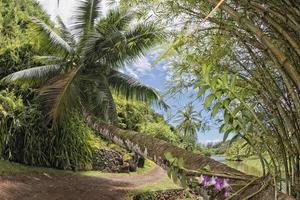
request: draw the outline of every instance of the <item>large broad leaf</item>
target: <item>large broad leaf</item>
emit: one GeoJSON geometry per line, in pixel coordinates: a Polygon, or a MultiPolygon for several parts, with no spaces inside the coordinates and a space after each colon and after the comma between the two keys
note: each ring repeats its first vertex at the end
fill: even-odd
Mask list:
{"type": "Polygon", "coordinates": [[[119,72],[113,69],[109,75],[108,82],[111,87],[118,93],[125,96],[127,98],[133,99],[159,105],[161,107],[165,109],[169,106],[165,103],[156,90],[148,86],[143,84],[139,81],[138,80],[123,73],[119,72]]]}

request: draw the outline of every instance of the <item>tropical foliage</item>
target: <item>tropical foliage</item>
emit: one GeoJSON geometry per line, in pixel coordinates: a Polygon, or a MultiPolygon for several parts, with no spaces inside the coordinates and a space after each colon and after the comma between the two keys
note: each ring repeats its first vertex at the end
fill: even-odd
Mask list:
{"type": "MultiPolygon", "coordinates": [[[[259,195],[269,198],[270,192],[280,195],[277,190],[283,191],[284,185],[286,193],[300,200],[300,68],[300,6],[296,1],[288,0],[253,1],[241,0],[226,1],[212,0],[203,1],[189,0],[128,0],[119,2],[119,7],[110,10],[104,15],[101,0],[84,0],[80,1],[71,26],[66,25],[60,17],[53,23],[34,0],[15,1],[1,0],[0,5],[0,77],[3,81],[0,85],[0,158],[36,165],[52,166],[60,168],[86,168],[90,165],[94,136],[90,127],[117,143],[131,150],[148,156],[162,166],[170,168],[177,173],[171,178],[191,176],[181,184],[191,181],[188,185],[192,188],[200,188],[200,193],[206,195],[205,190],[218,191],[215,197],[221,194],[233,198],[245,197],[249,199],[259,195]],[[125,73],[124,67],[133,62],[147,51],[167,37],[170,41],[161,45],[164,50],[158,60],[166,59],[170,60],[169,89],[173,94],[187,90],[198,93],[193,105],[200,105],[211,114],[211,118],[221,122],[220,131],[230,146],[226,153],[239,159],[241,155],[255,154],[259,157],[264,175],[270,175],[257,180],[201,155],[186,151],[177,146],[187,147],[196,143],[196,133],[203,127],[203,122],[191,104],[177,114],[177,127],[173,128],[160,116],[148,107],[155,105],[167,108],[157,91],[125,73]],[[224,174],[216,178],[211,174],[225,170],[224,174]],[[230,188],[227,181],[228,173],[233,184],[230,188]],[[12,82],[22,85],[16,87],[12,82]]],[[[194,151],[202,150],[197,146],[194,151]]]]}
{"type": "Polygon", "coordinates": [[[180,144],[178,135],[174,128],[170,125],[164,120],[163,116],[153,111],[151,107],[145,103],[130,100],[130,102],[120,96],[115,98],[115,99],[119,122],[120,126],[124,129],[137,131],[146,134],[151,135],[155,137],[169,142],[175,144],[179,145],[180,144]]]}
{"type": "Polygon", "coordinates": [[[4,0],[0,2],[0,39],[0,79],[7,75],[16,71],[25,69],[34,65],[38,64],[33,58],[34,55],[38,55],[38,51],[37,47],[41,44],[37,37],[32,37],[34,34],[34,30],[30,23],[29,16],[35,16],[48,22],[50,21],[47,15],[41,8],[37,2],[30,0],[14,1],[4,0]]]}
{"type": "Polygon", "coordinates": [[[5,77],[4,80],[37,85],[42,85],[39,96],[44,112],[47,116],[48,121],[55,125],[68,118],[74,107],[79,109],[83,106],[86,112],[90,112],[108,122],[117,123],[117,116],[113,99],[112,92],[113,91],[126,97],[158,104],[165,108],[166,106],[155,90],[142,84],[135,79],[118,71],[126,63],[131,62],[136,58],[142,55],[145,50],[151,47],[162,39],[162,33],[151,23],[142,23],[132,24],[134,13],[127,12],[122,10],[112,10],[105,16],[101,16],[101,1],[97,0],[89,0],[81,2],[76,13],[75,21],[72,27],[72,33],[59,17],[58,19],[58,28],[53,28],[34,16],[31,20],[39,32],[48,42],[46,50],[51,52],[51,55],[37,57],[45,63],[45,65],[32,68],[13,73],[5,77]]]}
{"type": "MultiPolygon", "coordinates": [[[[9,82],[16,82],[24,87],[25,85],[38,88],[38,95],[32,92],[14,92],[14,90],[0,90],[5,101],[1,102],[1,113],[5,116],[1,123],[1,129],[6,131],[1,133],[1,157],[7,159],[34,165],[51,166],[61,168],[86,168],[90,166],[91,158],[93,132],[83,122],[82,110],[84,105],[84,112],[91,112],[102,119],[117,124],[117,117],[112,92],[123,96],[127,99],[135,99],[144,101],[150,104],[155,103],[166,107],[155,90],[140,83],[135,79],[118,71],[125,63],[131,62],[136,58],[142,55],[144,51],[162,39],[162,33],[156,29],[153,23],[145,24],[139,23],[132,25],[135,14],[121,10],[112,10],[105,16],[100,16],[101,10],[100,1],[83,1],[78,9],[76,20],[71,32],[59,17],[55,26],[49,23],[48,17],[42,17],[47,23],[33,17],[35,13],[30,10],[20,14],[26,21],[25,34],[38,36],[33,43],[29,42],[28,35],[23,35],[16,31],[13,39],[6,35],[4,42],[16,44],[11,41],[20,37],[23,42],[33,50],[31,51],[25,50],[16,58],[23,61],[22,65],[15,63],[18,68],[11,68],[12,74],[5,76],[3,86],[7,87],[9,82]],[[39,50],[39,56],[33,56],[35,49],[39,50]],[[30,98],[25,98],[24,93],[31,94],[30,98]],[[51,53],[51,55],[41,56],[41,53],[51,53]],[[41,64],[37,67],[31,67],[35,64],[41,64]],[[7,104],[10,102],[17,103],[16,105],[7,104]],[[47,121],[46,125],[44,116],[46,115],[47,121]],[[28,63],[32,66],[24,66],[28,63]],[[41,44],[35,46],[31,44],[41,44]],[[18,69],[22,70],[14,73],[18,69]]],[[[14,3],[5,2],[5,6],[11,11],[14,3]]],[[[4,62],[10,61],[4,54],[4,62]]],[[[37,10],[40,9],[38,4],[34,4],[37,10]]],[[[10,53],[14,50],[6,50],[10,53]]],[[[15,25],[13,20],[11,26],[15,25]]]]}
{"type": "Polygon", "coordinates": [[[139,4],[142,13],[149,17],[149,9],[158,14],[152,20],[160,20],[165,27],[173,27],[177,25],[175,29],[170,30],[169,34],[173,41],[166,50],[163,56],[167,57],[171,56],[173,61],[174,83],[173,88],[186,87],[193,87],[199,91],[199,97],[205,97],[204,106],[211,110],[212,115],[222,119],[224,123],[221,127],[225,140],[231,135],[233,140],[241,138],[259,155],[263,168],[270,168],[277,182],[286,181],[288,193],[300,199],[299,182],[300,178],[299,155],[299,91],[300,87],[299,70],[299,51],[300,47],[299,34],[299,5],[294,1],[287,0],[273,1],[233,1],[220,3],[216,0],[200,1],[190,0],[186,1],[145,1],[139,4]],[[270,162],[264,159],[263,153],[270,154],[270,162]],[[220,7],[212,15],[208,15],[216,6],[220,7]]]}
{"type": "Polygon", "coordinates": [[[51,131],[45,124],[38,104],[33,100],[34,94],[30,89],[23,89],[13,85],[9,86],[5,85],[6,89],[1,89],[5,86],[1,86],[0,99],[0,114],[1,118],[0,125],[0,158],[36,166],[49,166],[66,169],[82,169],[89,168],[91,163],[92,143],[91,141],[94,137],[94,133],[82,120],[82,116],[74,112],[71,118],[67,121],[65,123],[61,131],[51,131]]]}

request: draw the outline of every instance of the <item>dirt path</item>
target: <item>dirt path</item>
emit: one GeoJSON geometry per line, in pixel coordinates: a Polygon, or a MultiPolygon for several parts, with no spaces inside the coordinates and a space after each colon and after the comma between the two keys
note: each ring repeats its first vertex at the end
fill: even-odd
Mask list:
{"type": "Polygon", "coordinates": [[[122,176],[91,177],[89,176],[50,176],[46,174],[21,174],[10,176],[0,176],[0,200],[119,200],[126,199],[126,191],[143,186],[150,183],[154,184],[160,181],[166,177],[166,174],[160,167],[156,166],[155,168],[143,174],[136,175],[122,176]]]}

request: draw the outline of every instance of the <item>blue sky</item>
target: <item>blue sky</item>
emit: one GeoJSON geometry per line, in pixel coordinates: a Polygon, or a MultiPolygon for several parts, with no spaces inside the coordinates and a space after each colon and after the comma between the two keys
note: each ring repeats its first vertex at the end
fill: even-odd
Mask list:
{"type": "MultiPolygon", "coordinates": [[[[148,85],[159,90],[161,93],[165,93],[167,89],[166,84],[168,77],[168,71],[169,61],[161,61],[157,64],[156,59],[159,54],[157,48],[148,52],[146,56],[142,57],[129,65],[125,66],[124,71],[129,74],[143,82],[143,83],[148,85]]],[[[60,1],[59,7],[57,7],[57,0],[38,0],[44,8],[51,16],[54,19],[56,15],[61,16],[64,21],[68,24],[72,18],[72,13],[74,10],[78,1],[79,0],[66,0],[60,1]]],[[[173,98],[166,97],[168,105],[172,107],[168,112],[170,113],[162,113],[162,111],[156,110],[164,115],[166,119],[168,115],[173,116],[178,109],[182,109],[185,105],[194,100],[193,96],[195,92],[192,90],[187,92],[183,95],[177,95],[173,98]]],[[[205,133],[199,132],[198,135],[198,142],[203,143],[221,141],[222,139],[222,134],[219,133],[218,128],[214,123],[214,120],[209,118],[209,113],[205,111],[202,111],[202,116],[208,119],[211,125],[211,129],[205,133]]],[[[199,101],[194,102],[194,107],[199,111],[203,110],[203,102],[199,101]]],[[[170,123],[174,125],[171,120],[170,123]]]]}

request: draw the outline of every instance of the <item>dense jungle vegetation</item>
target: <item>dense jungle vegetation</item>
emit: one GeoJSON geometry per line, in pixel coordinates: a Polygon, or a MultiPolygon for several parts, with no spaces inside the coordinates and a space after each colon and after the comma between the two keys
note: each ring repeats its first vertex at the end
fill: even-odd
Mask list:
{"type": "MultiPolygon", "coordinates": [[[[198,153],[202,155],[220,154],[226,155],[228,160],[242,160],[252,156],[258,159],[264,176],[269,181],[266,187],[262,186],[258,189],[250,186],[255,180],[244,183],[237,182],[243,187],[229,189],[221,188],[223,198],[234,199],[241,195],[250,199],[262,191],[270,191],[276,195],[268,198],[275,199],[283,192],[296,199],[300,199],[300,31],[300,2],[291,0],[262,1],[256,0],[225,1],[213,0],[202,1],[190,0],[131,0],[107,3],[108,7],[116,4],[113,9],[107,8],[107,12],[99,12],[104,9],[101,0],[82,0],[74,14],[72,26],[59,17],[54,20],[44,11],[37,0],[0,0],[0,159],[23,163],[28,165],[78,170],[90,169],[93,151],[99,138],[108,138],[119,145],[153,160],[160,166],[169,168],[170,177],[182,186],[197,190],[190,175],[198,177],[199,173],[216,174],[227,168],[206,157],[197,157],[198,153]],[[124,72],[124,68],[154,48],[159,50],[160,54],[156,61],[167,60],[169,63],[168,74],[169,78],[167,95],[161,92],[124,72]],[[215,144],[198,144],[197,135],[209,129],[199,110],[209,113],[210,121],[216,121],[223,136],[223,141],[215,144]],[[165,114],[170,108],[163,97],[187,93],[188,90],[196,94],[185,107],[175,113],[173,121],[166,120],[164,114],[157,114],[158,109],[165,114]],[[177,153],[182,151],[182,159],[162,150],[171,150],[177,153]],[[96,125],[91,119],[96,119],[100,125],[96,125]],[[153,149],[147,151],[152,143],[153,149]]],[[[201,174],[201,178],[200,185],[206,182],[201,174]]],[[[206,193],[202,189],[199,193],[205,197],[206,193]]]]}

